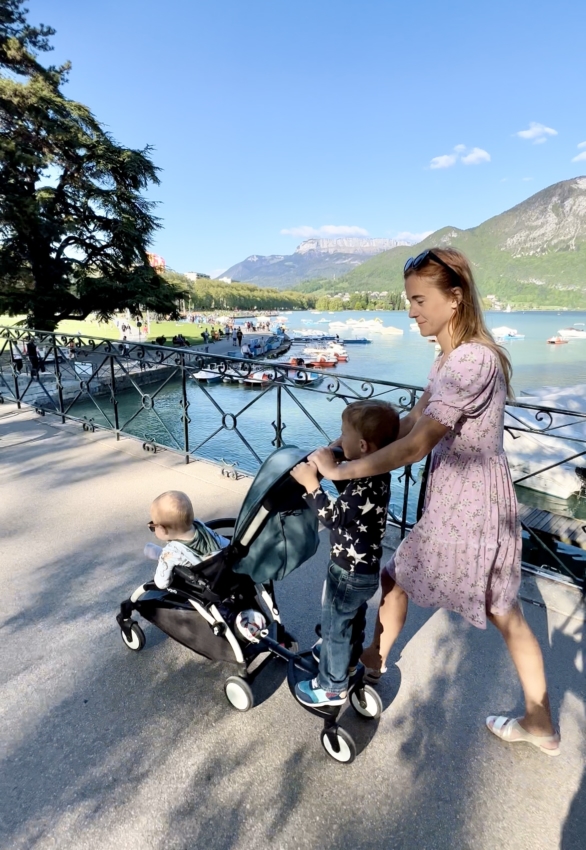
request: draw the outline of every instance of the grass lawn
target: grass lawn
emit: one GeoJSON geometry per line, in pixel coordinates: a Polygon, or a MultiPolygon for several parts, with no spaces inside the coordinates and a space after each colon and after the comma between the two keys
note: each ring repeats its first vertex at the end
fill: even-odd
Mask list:
{"type": "MultiPolygon", "coordinates": [[[[173,336],[182,333],[192,346],[204,343],[200,334],[206,329],[211,330],[212,324],[199,325],[186,322],[151,322],[148,340],[144,335],[140,336],[143,341],[154,342],[157,336],[165,336],[168,344],[171,344],[173,336]]],[[[80,334],[109,339],[120,339],[120,332],[114,323],[100,323],[89,321],[66,320],[59,324],[56,332],[68,335],[75,335],[80,334]]],[[[10,326],[16,323],[21,317],[0,316],[0,326],[10,326]]],[[[218,328],[218,322],[213,326],[218,328]]]]}

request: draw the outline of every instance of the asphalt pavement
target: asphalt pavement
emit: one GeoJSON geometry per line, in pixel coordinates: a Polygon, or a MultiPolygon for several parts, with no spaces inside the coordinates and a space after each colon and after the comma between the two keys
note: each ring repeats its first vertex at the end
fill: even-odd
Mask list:
{"type": "MultiPolygon", "coordinates": [[[[521,692],[499,634],[472,628],[455,615],[412,607],[380,689],[385,709],[380,721],[366,721],[348,710],[342,722],[356,738],[359,754],[347,767],[331,761],[320,746],[321,722],[296,704],[286,684],[284,664],[275,661],[255,683],[256,707],[239,714],[226,701],[222,685],[230,670],[193,654],[146,623],[146,648],[138,654],[125,649],[114,617],[121,600],[152,575],[152,564],[142,557],[150,500],[166,489],[188,491],[202,519],[236,514],[250,479],[228,480],[213,463],[185,463],[170,452],[146,454],[137,441],[116,439],[0,404],[0,575],[4,595],[0,616],[0,847],[7,848],[205,850],[339,850],[495,850],[583,850],[586,846],[586,709],[584,616],[577,593],[533,582],[524,588],[526,614],[544,649],[554,710],[562,731],[562,756],[553,760],[524,744],[506,746],[484,728],[486,714],[520,712],[521,692]]],[[[312,645],[328,551],[324,534],[318,555],[279,585],[277,593],[285,623],[304,647],[312,645]]]]}

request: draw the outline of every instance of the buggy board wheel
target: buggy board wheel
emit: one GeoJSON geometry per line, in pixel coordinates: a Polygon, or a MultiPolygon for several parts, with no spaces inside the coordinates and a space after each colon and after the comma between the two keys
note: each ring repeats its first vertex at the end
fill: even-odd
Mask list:
{"type": "Polygon", "coordinates": [[[123,628],[121,628],[121,636],[124,643],[129,649],[138,652],[145,646],[146,640],[143,630],[135,621],[131,621],[129,629],[130,629],[131,636],[130,640],[123,628]]]}
{"type": "Polygon", "coordinates": [[[360,700],[360,688],[353,689],[350,696],[350,702],[355,711],[364,717],[371,719],[377,719],[381,716],[383,709],[383,705],[380,696],[372,686],[365,684],[362,689],[364,696],[363,701],[360,700]]]}
{"type": "Polygon", "coordinates": [[[254,697],[251,689],[248,683],[240,677],[236,676],[231,676],[226,681],[224,687],[225,693],[228,700],[233,707],[239,711],[248,711],[254,705],[254,697]]]}
{"type": "Polygon", "coordinates": [[[335,760],[341,763],[349,764],[354,761],[356,754],[356,748],[355,743],[351,735],[344,729],[338,726],[334,726],[329,729],[323,729],[321,735],[321,742],[327,754],[335,760]]]}

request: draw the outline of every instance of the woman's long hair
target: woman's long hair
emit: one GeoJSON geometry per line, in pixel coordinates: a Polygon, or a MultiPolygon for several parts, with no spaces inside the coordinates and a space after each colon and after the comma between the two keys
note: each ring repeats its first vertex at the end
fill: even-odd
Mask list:
{"type": "MultiPolygon", "coordinates": [[[[454,348],[468,342],[476,342],[488,346],[499,359],[505,379],[508,398],[512,399],[514,395],[511,385],[512,368],[508,353],[496,343],[485,323],[480,299],[469,262],[461,252],[453,248],[432,248],[431,250],[455,271],[461,283],[462,298],[450,322],[449,328],[454,348]]],[[[447,297],[454,294],[455,280],[444,267],[431,260],[415,271],[409,271],[405,276],[405,280],[411,274],[415,274],[426,279],[441,290],[447,297]]]]}

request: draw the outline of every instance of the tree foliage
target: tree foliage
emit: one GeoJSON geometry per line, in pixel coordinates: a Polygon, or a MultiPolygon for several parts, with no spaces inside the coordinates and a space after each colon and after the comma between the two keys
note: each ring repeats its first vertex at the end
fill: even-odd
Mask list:
{"type": "Polygon", "coordinates": [[[51,331],[64,318],[84,319],[91,311],[103,319],[124,308],[137,317],[145,307],[166,314],[175,312],[177,298],[182,294],[149,266],[146,251],[158,223],[151,203],[142,195],[149,185],[160,182],[147,145],[142,151],[125,148],[114,141],[86,106],[65,97],[62,92],[70,65],[42,67],[36,54],[51,49],[49,39],[55,33],[49,26],[30,27],[21,0],[0,0],[0,313],[25,314],[34,327],[51,331]]]}
{"type": "Polygon", "coordinates": [[[217,280],[200,279],[193,283],[184,276],[175,272],[166,272],[165,277],[179,289],[187,290],[184,300],[185,308],[196,311],[223,310],[305,310],[315,306],[315,298],[310,295],[256,286],[251,284],[237,283],[227,284],[217,280]]]}

